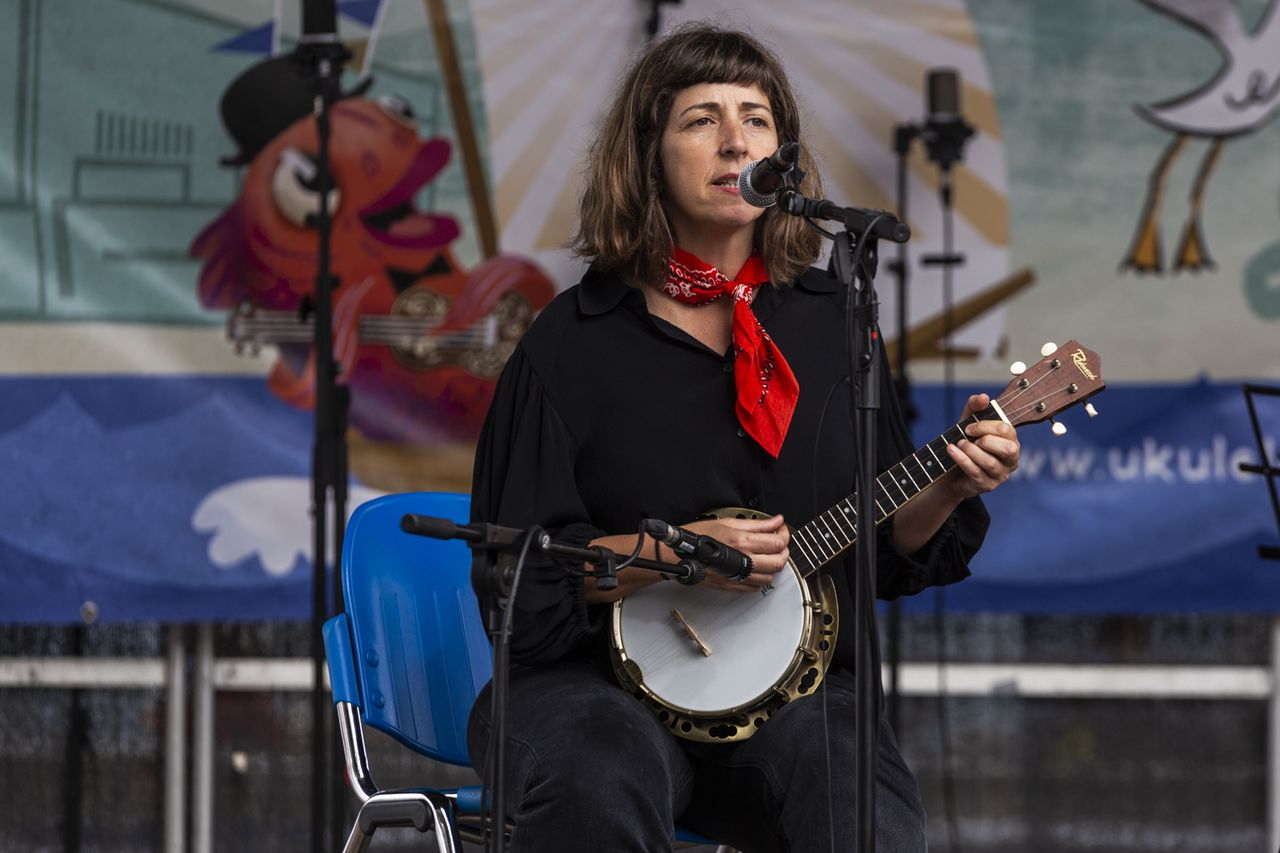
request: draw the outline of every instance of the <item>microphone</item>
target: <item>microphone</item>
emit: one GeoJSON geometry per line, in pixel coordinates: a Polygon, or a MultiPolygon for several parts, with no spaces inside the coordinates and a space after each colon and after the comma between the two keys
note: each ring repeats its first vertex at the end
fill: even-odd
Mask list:
{"type": "Polygon", "coordinates": [[[783,144],[773,155],[750,163],[739,173],[738,186],[742,199],[752,206],[762,208],[767,208],[776,204],[778,190],[799,159],[800,145],[794,142],[783,144]]]}
{"type": "Polygon", "coordinates": [[[642,522],[645,532],[657,540],[669,546],[682,559],[691,559],[722,575],[741,581],[750,575],[753,565],[750,557],[709,536],[701,535],[657,519],[646,519],[642,522]]]}
{"type": "Polygon", "coordinates": [[[928,114],[921,132],[926,144],[929,158],[945,170],[963,158],[963,147],[976,130],[963,119],[961,112],[958,74],[954,69],[938,68],[929,71],[926,78],[926,97],[928,114]]]}

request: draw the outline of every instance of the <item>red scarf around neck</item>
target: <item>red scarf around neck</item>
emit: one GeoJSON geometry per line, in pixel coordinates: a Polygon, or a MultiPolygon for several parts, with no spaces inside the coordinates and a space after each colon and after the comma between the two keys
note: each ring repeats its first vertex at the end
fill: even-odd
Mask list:
{"type": "Polygon", "coordinates": [[[732,328],[732,337],[735,356],[736,412],[743,429],[776,459],[784,441],[799,395],[798,382],[782,354],[750,309],[757,288],[769,278],[760,255],[752,254],[733,280],[690,253],[676,247],[668,265],[668,277],[662,288],[664,293],[682,303],[693,305],[704,305],[729,294],[735,301],[732,328]]]}

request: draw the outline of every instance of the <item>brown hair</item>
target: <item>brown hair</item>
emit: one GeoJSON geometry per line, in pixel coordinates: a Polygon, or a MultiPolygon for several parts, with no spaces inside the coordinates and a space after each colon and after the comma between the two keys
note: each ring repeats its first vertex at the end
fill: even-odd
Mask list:
{"type": "MultiPolygon", "coordinates": [[[[800,165],[808,174],[800,190],[807,195],[821,195],[820,180],[802,138],[798,107],[782,65],[772,52],[749,34],[698,23],[680,28],[646,46],[624,77],[615,99],[591,147],[579,213],[578,230],[569,245],[578,255],[592,258],[597,267],[616,272],[632,284],[650,284],[664,280],[673,242],[672,229],[662,205],[662,172],[660,143],[675,93],[702,82],[757,86],[769,100],[779,142],[801,142],[800,165]]],[[[756,242],[774,285],[789,285],[819,255],[819,237],[799,219],[771,207],[756,221],[756,242]]]]}

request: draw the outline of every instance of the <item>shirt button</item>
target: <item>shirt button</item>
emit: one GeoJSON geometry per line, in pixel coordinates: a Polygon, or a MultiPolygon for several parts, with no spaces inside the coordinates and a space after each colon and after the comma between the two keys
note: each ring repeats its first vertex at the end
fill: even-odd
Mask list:
{"type": "Polygon", "coordinates": [[[722,366],[722,370],[727,373],[733,372],[734,366],[732,361],[725,361],[722,366]]]}
{"type": "Polygon", "coordinates": [[[745,429],[741,427],[737,429],[737,436],[741,438],[746,436],[745,429]]]}

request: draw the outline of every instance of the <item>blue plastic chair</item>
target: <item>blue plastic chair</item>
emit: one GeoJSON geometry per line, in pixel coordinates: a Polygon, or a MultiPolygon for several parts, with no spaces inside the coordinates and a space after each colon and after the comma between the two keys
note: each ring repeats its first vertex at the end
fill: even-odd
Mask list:
{"type": "MultiPolygon", "coordinates": [[[[366,851],[377,828],[414,826],[421,832],[433,831],[439,853],[461,853],[461,837],[479,841],[480,787],[380,790],[372,780],[362,726],[376,728],[421,755],[457,766],[471,766],[466,743],[467,720],[476,696],[492,675],[491,648],[470,582],[471,553],[462,541],[442,541],[402,533],[399,523],[405,513],[443,517],[462,524],[469,520],[469,496],[449,493],[408,493],[385,496],[362,504],[352,514],[345,533],[341,576],[346,611],[325,622],[323,636],[350,786],[362,803],[343,853],[366,851]]],[[[695,834],[678,829],[676,841],[695,844],[715,844],[695,834]]]]}

